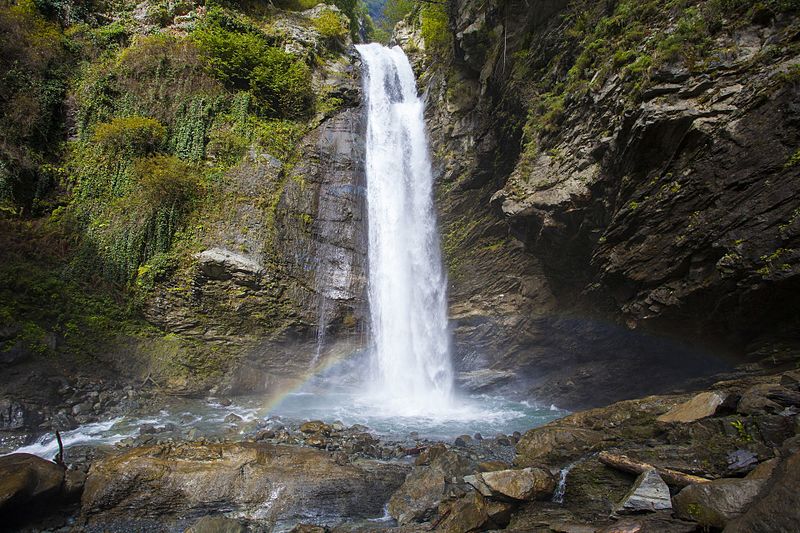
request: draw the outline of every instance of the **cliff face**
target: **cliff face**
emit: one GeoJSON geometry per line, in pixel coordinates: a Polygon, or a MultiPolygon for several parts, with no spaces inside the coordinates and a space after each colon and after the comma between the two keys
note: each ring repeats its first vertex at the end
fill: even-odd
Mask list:
{"type": "MultiPolygon", "coordinates": [[[[218,392],[258,392],[275,389],[308,372],[313,359],[351,351],[361,346],[365,307],[365,254],[363,144],[365,126],[361,103],[360,63],[353,47],[351,22],[335,5],[285,2],[275,5],[206,5],[201,2],[98,3],[84,9],[67,2],[49,10],[26,0],[2,9],[1,36],[18,35],[15,54],[30,61],[63,92],[53,93],[62,114],[49,125],[53,136],[63,135],[61,148],[28,146],[12,135],[22,119],[10,113],[0,126],[0,199],[3,211],[0,318],[0,363],[20,377],[32,368],[72,373],[94,372],[93,365],[139,381],[147,377],[169,392],[192,393],[215,386],[218,392]],[[9,149],[49,154],[51,162],[21,160],[9,149]],[[52,56],[69,64],[52,70],[52,56]]],[[[0,86],[10,96],[9,111],[24,104],[25,75],[13,70],[0,86]]],[[[13,392],[16,387],[10,378],[2,387],[13,392]]]]}
{"type": "MultiPolygon", "coordinates": [[[[724,8],[717,2],[630,3],[537,2],[528,8],[515,2],[481,4],[461,0],[450,11],[452,41],[448,53],[416,55],[421,83],[428,95],[431,135],[440,168],[439,203],[451,278],[451,305],[461,369],[472,370],[481,364],[496,370],[489,379],[528,378],[527,391],[572,406],[655,391],[681,380],[720,370],[720,355],[735,362],[773,356],[773,365],[796,359],[799,256],[797,154],[798,57],[796,8],[777,3],[752,6],[735,2],[724,8]],[[668,337],[686,339],[683,345],[668,337]]],[[[421,48],[412,20],[397,36],[412,53],[421,48]]]]}

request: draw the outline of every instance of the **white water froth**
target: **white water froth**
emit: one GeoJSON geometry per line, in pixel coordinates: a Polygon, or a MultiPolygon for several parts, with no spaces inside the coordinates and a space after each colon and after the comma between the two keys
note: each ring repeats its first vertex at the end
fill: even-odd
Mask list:
{"type": "MultiPolygon", "coordinates": [[[[76,445],[87,444],[96,445],[100,444],[113,445],[129,436],[129,433],[110,433],[109,430],[123,419],[121,417],[105,421],[88,424],[72,430],[61,433],[62,442],[65,449],[76,445]]],[[[58,444],[54,434],[45,434],[34,443],[17,449],[14,453],[27,453],[48,459],[53,459],[58,452],[58,444]]]]}
{"type": "Polygon", "coordinates": [[[433,180],[423,117],[423,103],[418,96],[413,72],[406,56],[399,47],[388,48],[375,43],[356,46],[366,66],[364,81],[368,112],[366,144],[366,162],[368,217],[369,297],[374,356],[373,374],[367,395],[372,406],[390,415],[463,417],[465,413],[455,412],[452,400],[453,374],[450,358],[446,295],[446,277],[443,270],[432,196],[433,180]]]}

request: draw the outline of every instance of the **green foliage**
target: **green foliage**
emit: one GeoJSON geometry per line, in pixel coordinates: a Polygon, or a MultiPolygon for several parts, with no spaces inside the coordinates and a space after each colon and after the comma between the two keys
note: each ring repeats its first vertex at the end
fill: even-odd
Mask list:
{"type": "Polygon", "coordinates": [[[124,153],[142,155],[155,151],[160,147],[166,137],[166,129],[158,121],[151,118],[136,116],[114,118],[111,122],[98,125],[92,138],[93,142],[98,143],[103,150],[114,153],[124,153]]]}
{"type": "Polygon", "coordinates": [[[312,21],[315,28],[320,34],[328,42],[328,46],[335,48],[340,48],[345,41],[348,34],[348,29],[344,24],[341,17],[331,11],[325,11],[312,21]]]}
{"type": "Polygon", "coordinates": [[[209,98],[201,95],[190,100],[185,100],[177,110],[172,131],[170,144],[173,152],[183,159],[194,162],[198,162],[204,159],[205,155],[207,136],[216,115],[221,107],[221,97],[209,98]]]}
{"type": "Polygon", "coordinates": [[[252,71],[250,81],[250,88],[256,103],[263,112],[269,116],[285,118],[302,118],[309,114],[313,105],[313,94],[311,86],[311,70],[305,63],[279,48],[271,48],[263,58],[263,63],[252,71]]]}
{"type": "Polygon", "coordinates": [[[134,164],[134,174],[137,180],[138,188],[137,195],[146,206],[167,206],[185,211],[188,203],[200,193],[202,189],[197,170],[174,156],[156,155],[150,157],[137,159],[134,164]]]}
{"type": "Polygon", "coordinates": [[[426,4],[420,9],[421,29],[421,35],[425,43],[426,49],[431,52],[440,54],[447,51],[450,47],[452,38],[449,27],[449,22],[446,4],[426,4]]]}
{"type": "MultiPolygon", "coordinates": [[[[413,0],[386,0],[381,7],[380,15],[375,18],[377,26],[374,35],[374,39],[379,42],[388,42],[396,25],[413,11],[417,3],[413,0]]],[[[374,9],[369,2],[370,9],[374,9]]]]}
{"type": "Polygon", "coordinates": [[[208,119],[208,106],[213,106],[223,91],[222,86],[208,74],[196,48],[191,40],[155,35],[137,39],[134,44],[88,66],[80,78],[76,93],[78,106],[78,131],[81,138],[88,138],[97,122],[109,122],[116,116],[142,115],[152,117],[162,122],[173,136],[166,141],[169,146],[181,145],[182,156],[194,160],[197,154],[197,136],[204,137],[208,119]]]}
{"type": "Polygon", "coordinates": [[[212,8],[204,22],[192,35],[206,62],[211,73],[230,88],[237,90],[250,90],[262,113],[269,116],[288,118],[299,118],[309,114],[313,101],[310,68],[302,60],[274,45],[272,38],[245,23],[226,14],[218,8],[212,8]]]}
{"type": "Polygon", "coordinates": [[[740,440],[744,442],[752,442],[753,438],[748,431],[745,423],[741,420],[735,420],[731,421],[731,425],[736,429],[740,440]]]}
{"type": "Polygon", "coordinates": [[[224,167],[229,167],[239,162],[245,153],[249,145],[248,139],[241,133],[235,130],[228,123],[211,130],[208,144],[206,150],[208,157],[224,167]]]}
{"type": "Polygon", "coordinates": [[[47,21],[37,10],[36,4],[30,0],[21,0],[11,5],[0,4],[0,111],[0,210],[10,213],[31,212],[50,190],[50,184],[39,168],[41,164],[55,156],[58,144],[56,140],[61,132],[61,106],[67,86],[66,80],[70,62],[59,25],[47,21]]]}
{"type": "MultiPolygon", "coordinates": [[[[121,334],[145,332],[149,329],[145,322],[138,319],[135,307],[119,303],[119,295],[104,289],[95,278],[85,278],[81,281],[65,276],[60,264],[47,257],[37,257],[34,261],[26,254],[18,254],[6,247],[7,254],[0,264],[0,321],[17,333],[5,345],[0,341],[0,350],[9,348],[18,342],[22,342],[28,350],[36,354],[52,356],[53,339],[58,338],[58,352],[86,357],[87,352],[96,353],[104,349],[105,343],[121,334]]],[[[21,233],[36,244],[38,250],[56,244],[53,234],[40,235],[21,228],[21,233]]]]}
{"type": "Polygon", "coordinates": [[[784,169],[789,169],[794,167],[800,164],[800,149],[796,150],[789,158],[784,165],[784,169]]]}

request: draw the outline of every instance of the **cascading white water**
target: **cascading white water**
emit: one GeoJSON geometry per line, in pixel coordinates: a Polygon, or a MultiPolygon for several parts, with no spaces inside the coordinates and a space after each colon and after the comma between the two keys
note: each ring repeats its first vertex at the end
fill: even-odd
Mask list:
{"type": "Polygon", "coordinates": [[[369,297],[375,368],[370,394],[379,398],[383,408],[408,416],[439,413],[449,409],[453,382],[447,324],[446,277],[443,270],[432,195],[432,174],[423,115],[423,104],[417,94],[413,71],[405,54],[399,47],[389,48],[377,44],[357,45],[365,66],[364,83],[368,113],[366,144],[366,162],[368,217],[369,297]]]}

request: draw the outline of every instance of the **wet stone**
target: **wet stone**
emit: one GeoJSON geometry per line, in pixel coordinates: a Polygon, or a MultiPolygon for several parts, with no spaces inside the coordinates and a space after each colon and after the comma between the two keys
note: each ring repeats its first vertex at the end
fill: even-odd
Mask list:
{"type": "Polygon", "coordinates": [[[622,500],[618,506],[617,511],[622,512],[633,513],[647,511],[667,510],[672,508],[672,504],[669,489],[667,485],[656,471],[651,469],[640,474],[630,491],[622,500]]]}
{"type": "Polygon", "coordinates": [[[234,413],[230,413],[224,418],[224,422],[227,423],[237,423],[243,421],[242,417],[234,413]]]}

